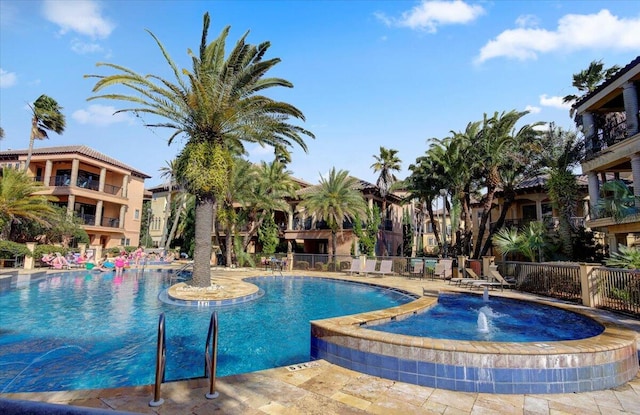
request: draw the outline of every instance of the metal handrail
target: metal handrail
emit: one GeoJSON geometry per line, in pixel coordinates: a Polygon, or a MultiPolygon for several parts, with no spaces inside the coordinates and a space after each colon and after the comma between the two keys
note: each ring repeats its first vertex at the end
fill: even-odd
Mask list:
{"type": "Polygon", "coordinates": [[[217,355],[218,324],[217,312],[214,311],[211,316],[206,342],[205,347],[205,372],[204,376],[210,378],[209,392],[205,395],[207,399],[215,399],[220,395],[215,389],[216,377],[217,355]]]}
{"type": "Polygon", "coordinates": [[[162,405],[164,401],[160,396],[162,382],[164,382],[165,378],[166,352],[165,322],[165,316],[163,312],[159,318],[156,363],[155,381],[154,392],[154,399],[149,402],[149,406],[154,407],[162,405]]]}

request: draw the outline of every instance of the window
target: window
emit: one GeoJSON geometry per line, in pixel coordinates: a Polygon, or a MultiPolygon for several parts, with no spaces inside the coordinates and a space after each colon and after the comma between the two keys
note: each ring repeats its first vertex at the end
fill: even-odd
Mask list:
{"type": "Polygon", "coordinates": [[[139,209],[135,209],[134,214],[134,219],[140,219],[140,211],[139,209]]]}

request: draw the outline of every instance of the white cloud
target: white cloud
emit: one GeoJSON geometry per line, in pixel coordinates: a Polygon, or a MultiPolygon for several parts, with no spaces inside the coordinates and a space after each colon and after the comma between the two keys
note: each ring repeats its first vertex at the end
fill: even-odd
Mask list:
{"type": "Polygon", "coordinates": [[[525,27],[538,27],[539,23],[539,20],[537,16],[533,15],[522,15],[517,18],[515,22],[517,26],[522,28],[525,27]]]}
{"type": "Polygon", "coordinates": [[[7,88],[12,86],[16,84],[17,80],[17,75],[13,72],[8,72],[0,68],[0,88],[7,88]]]}
{"type": "Polygon", "coordinates": [[[438,27],[444,25],[468,23],[476,19],[484,13],[484,9],[478,5],[470,5],[461,0],[447,1],[437,0],[431,1],[423,0],[421,3],[409,11],[403,12],[401,18],[391,18],[381,13],[376,13],[376,17],[389,26],[393,26],[408,27],[412,29],[426,30],[431,33],[435,33],[438,27]]]}
{"type": "Polygon", "coordinates": [[[539,107],[534,106],[530,105],[528,105],[525,107],[525,111],[527,111],[532,114],[536,114],[541,112],[541,108],[539,107]]]}
{"type": "MultiPolygon", "coordinates": [[[[571,14],[563,16],[558,22],[558,27],[553,31],[532,27],[520,27],[516,29],[505,30],[482,47],[475,62],[480,63],[493,58],[502,57],[515,58],[521,60],[536,59],[538,54],[556,51],[570,51],[586,49],[601,49],[632,50],[640,48],[640,18],[620,18],[611,14],[608,10],[604,9],[597,14],[583,15],[571,14]]],[[[520,20],[516,24],[531,24],[531,17],[520,20]]]]}
{"type": "Polygon", "coordinates": [[[75,52],[79,54],[83,54],[101,52],[104,50],[99,44],[82,42],[81,40],[77,39],[73,39],[71,42],[71,49],[75,52]]]}
{"type": "Polygon", "coordinates": [[[83,109],[73,112],[72,118],[81,124],[90,124],[100,126],[105,126],[116,123],[123,122],[133,123],[130,116],[124,113],[113,114],[118,110],[111,106],[107,106],[96,104],[88,106],[88,109],[83,109]]]}
{"type": "Polygon", "coordinates": [[[553,108],[560,109],[564,109],[569,110],[571,107],[571,103],[563,103],[563,97],[557,96],[547,96],[545,93],[540,96],[540,105],[553,108]]]}
{"type": "Polygon", "coordinates": [[[90,0],[77,0],[71,1],[49,0],[45,0],[43,4],[43,14],[46,19],[60,26],[60,32],[64,34],[71,31],[94,38],[104,38],[108,37],[114,28],[114,24],[101,15],[101,8],[98,2],[90,0]]]}

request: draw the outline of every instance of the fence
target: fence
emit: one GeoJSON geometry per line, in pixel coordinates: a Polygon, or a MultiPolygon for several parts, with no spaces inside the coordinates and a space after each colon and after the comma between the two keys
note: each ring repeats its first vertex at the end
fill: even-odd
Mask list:
{"type": "Polygon", "coordinates": [[[636,316],[640,316],[640,271],[636,270],[607,268],[605,267],[596,267],[593,269],[596,291],[595,296],[595,307],[602,308],[636,316]]]}
{"type": "Polygon", "coordinates": [[[582,302],[582,296],[580,272],[580,268],[578,264],[569,263],[563,264],[535,263],[506,261],[497,263],[499,271],[504,276],[510,277],[515,280],[516,289],[527,292],[534,293],[578,303],[582,302]]]}
{"type": "MultiPolygon", "coordinates": [[[[353,261],[359,260],[359,258],[349,255],[339,255],[331,256],[327,254],[313,254],[295,253],[293,256],[293,270],[310,270],[336,272],[345,271],[349,269],[353,261]]],[[[432,277],[434,268],[437,262],[437,258],[415,258],[392,256],[386,256],[382,257],[369,257],[378,261],[387,260],[392,260],[392,270],[394,274],[402,276],[413,277],[420,276],[413,272],[419,262],[423,262],[423,272],[421,276],[426,277],[432,277]]]]}

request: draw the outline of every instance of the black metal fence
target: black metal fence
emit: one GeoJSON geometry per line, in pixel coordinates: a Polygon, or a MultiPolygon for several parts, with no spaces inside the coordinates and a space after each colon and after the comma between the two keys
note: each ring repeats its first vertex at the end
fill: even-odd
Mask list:
{"type": "Polygon", "coordinates": [[[502,275],[514,279],[518,290],[552,297],[578,303],[582,302],[582,297],[579,265],[571,263],[563,264],[537,263],[506,261],[497,263],[498,269],[502,275]]]}
{"type": "Polygon", "coordinates": [[[636,270],[608,268],[604,267],[596,267],[593,271],[595,274],[596,288],[595,303],[596,308],[601,308],[632,315],[636,317],[640,317],[640,271],[636,270]]]}

